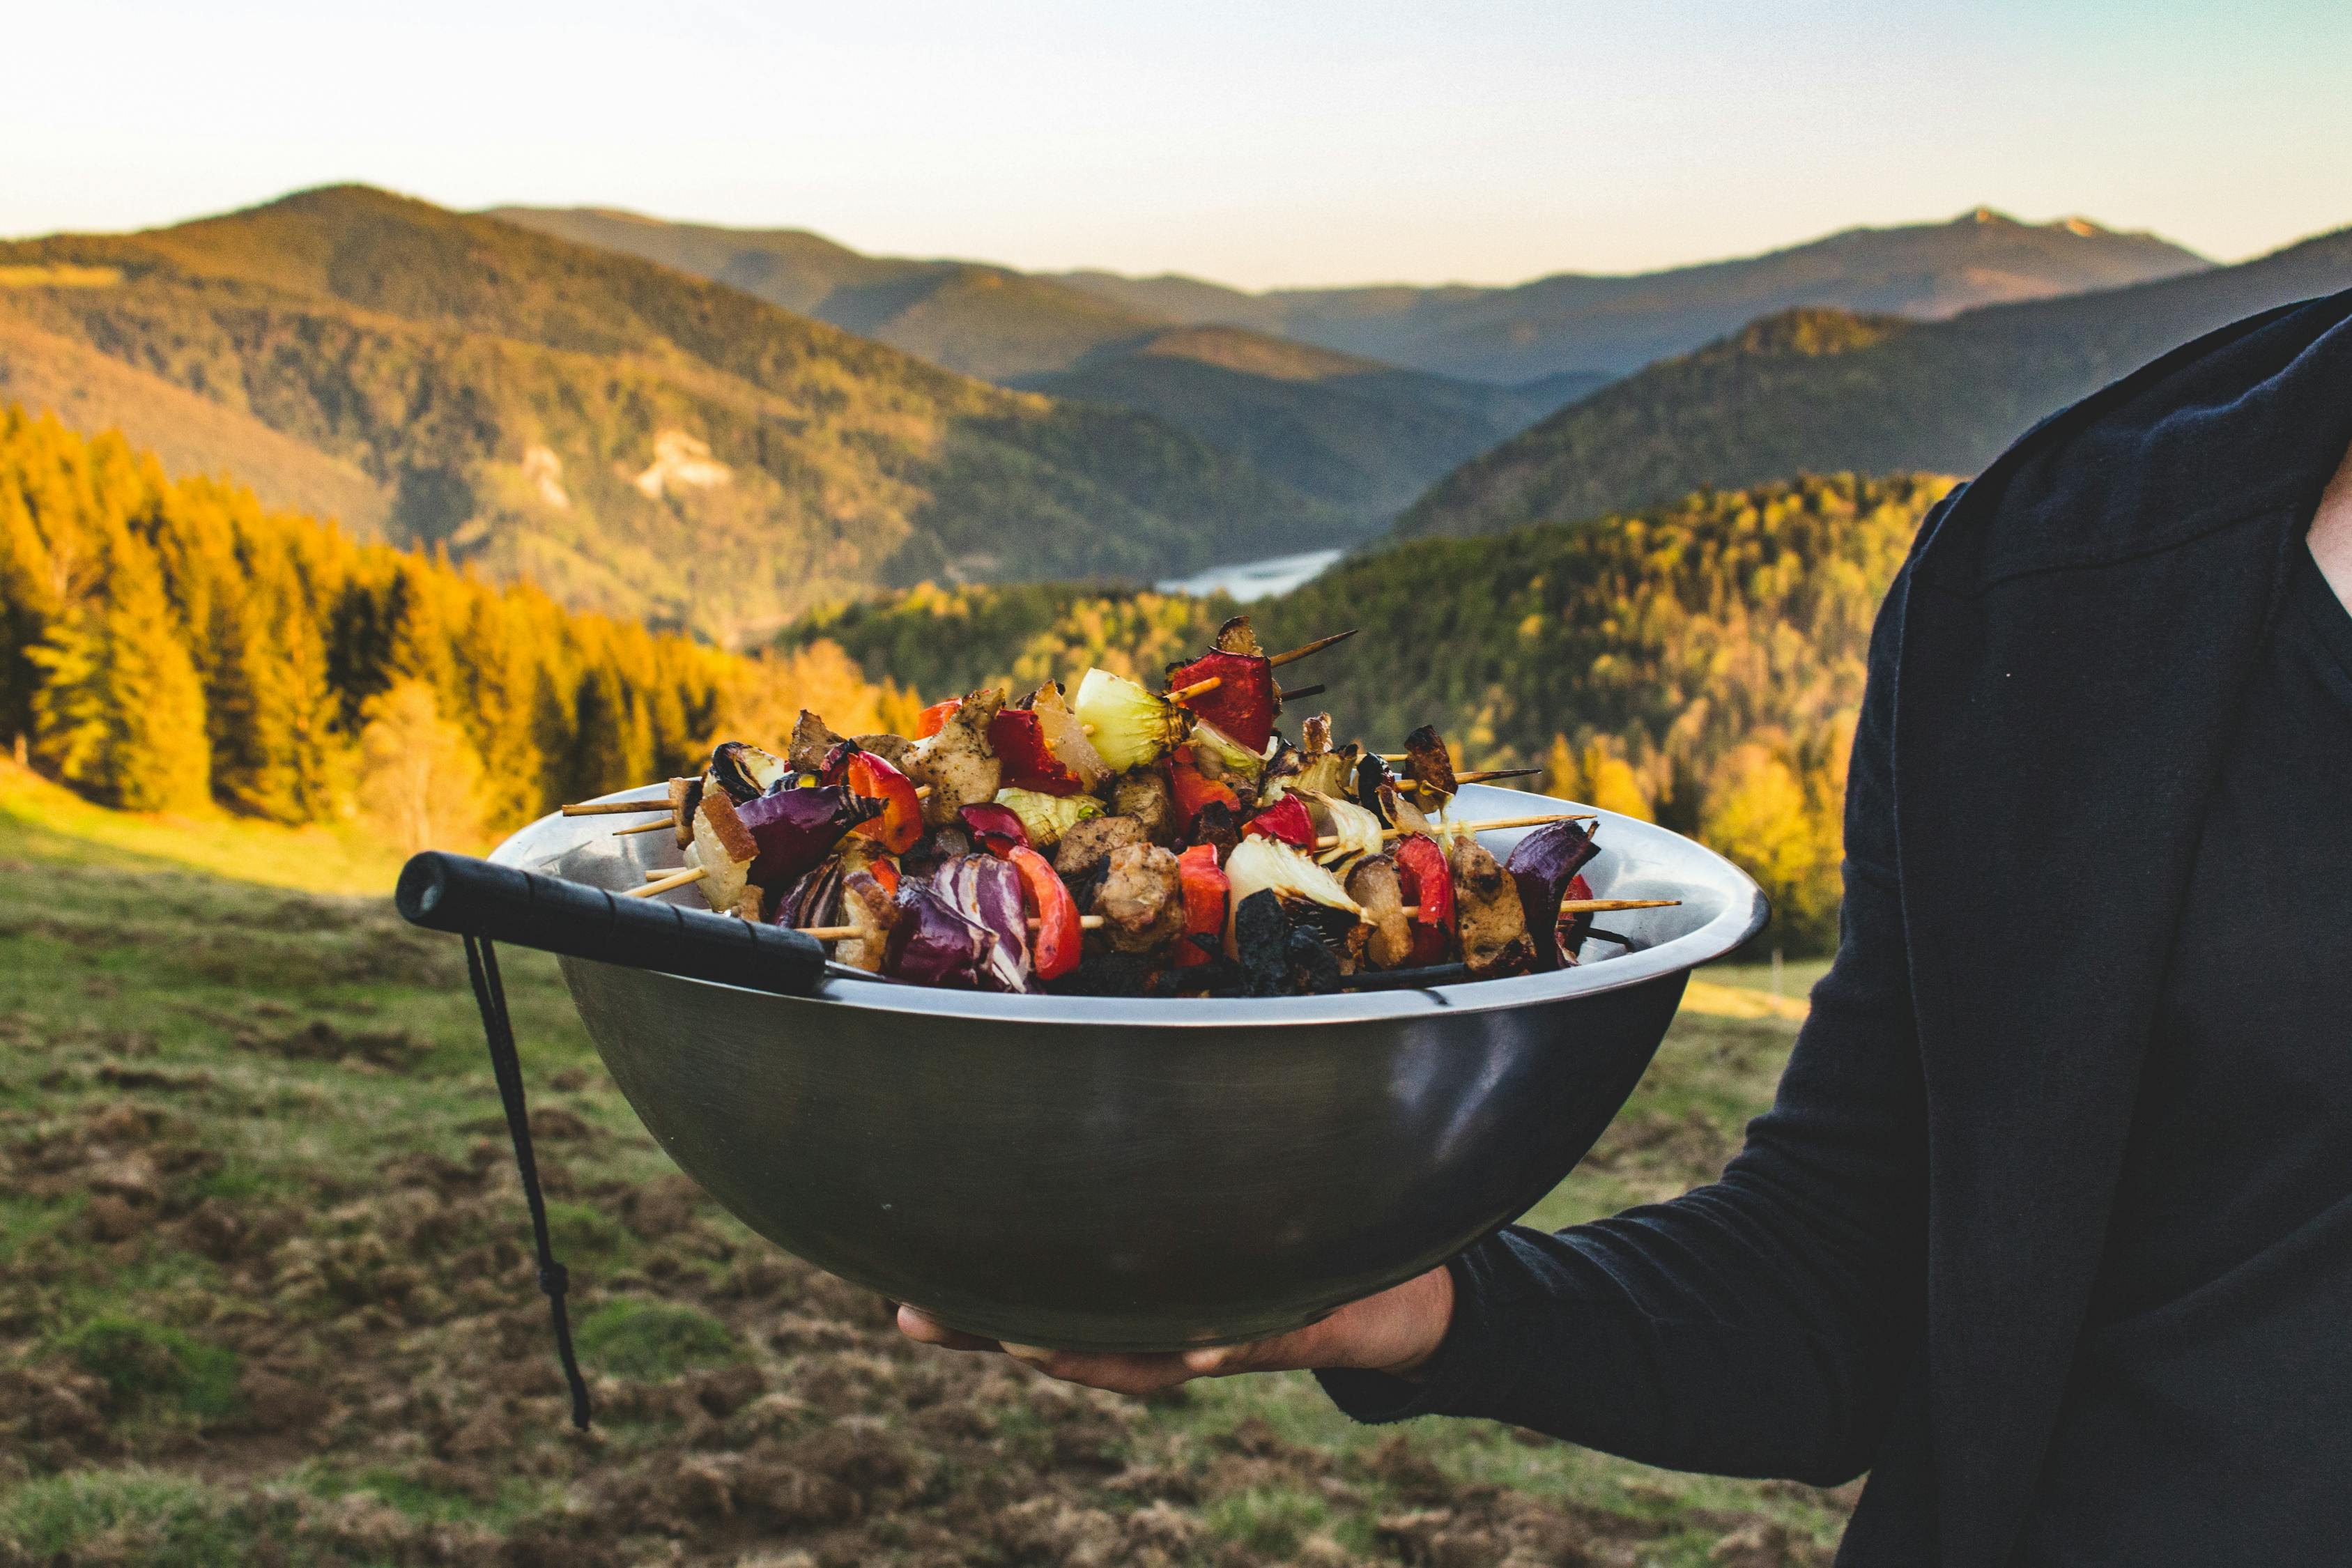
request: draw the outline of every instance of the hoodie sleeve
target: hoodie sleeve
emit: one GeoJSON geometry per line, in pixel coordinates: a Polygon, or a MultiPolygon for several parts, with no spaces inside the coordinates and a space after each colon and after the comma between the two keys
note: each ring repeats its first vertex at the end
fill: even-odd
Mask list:
{"type": "Polygon", "coordinates": [[[1675,1199],[1551,1235],[1515,1226],[1478,1243],[1454,1262],[1456,1313],[1445,1342],[1415,1382],[1353,1371],[1318,1373],[1329,1394],[1356,1419],[1379,1422],[1427,1414],[1492,1417],[1663,1468],[1838,1484],[1866,1468],[1924,1332],[1927,1117],[1911,1001],[1895,847],[1892,780],[1895,672],[1907,567],[1879,614],[1847,789],[1841,943],[1831,972],[1821,981],[1770,1110],[1749,1125],[1744,1147],[1719,1181],[1675,1199]]]}

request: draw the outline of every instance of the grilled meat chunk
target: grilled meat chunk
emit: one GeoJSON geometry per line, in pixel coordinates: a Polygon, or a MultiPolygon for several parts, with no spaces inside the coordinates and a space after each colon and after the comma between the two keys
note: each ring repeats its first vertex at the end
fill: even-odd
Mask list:
{"type": "Polygon", "coordinates": [[[856,743],[863,750],[904,771],[917,743],[896,733],[881,732],[854,737],[856,743]]]}
{"type": "Polygon", "coordinates": [[[1121,952],[1145,953],[1181,934],[1184,922],[1177,857],[1157,845],[1128,844],[1110,852],[1108,873],[1095,903],[1106,921],[1105,933],[1113,948],[1121,952]]]}
{"type": "Polygon", "coordinates": [[[997,688],[971,693],[948,718],[939,732],[915,746],[904,769],[917,784],[930,788],[922,812],[925,823],[935,827],[958,821],[961,806],[992,802],[1001,784],[1002,765],[987,737],[988,726],[1003,706],[1003,695],[997,688]]]}
{"type": "Polygon", "coordinates": [[[844,738],[832,731],[822,718],[812,710],[802,709],[788,746],[787,761],[795,772],[803,774],[822,773],[825,757],[844,738]]]}
{"type": "Polygon", "coordinates": [[[1150,841],[1141,823],[1133,817],[1114,816],[1086,819],[1065,831],[1054,853],[1055,867],[1064,882],[1073,888],[1120,847],[1143,845],[1150,841]]]}
{"type": "Polygon", "coordinates": [[[1454,840],[1448,850],[1456,903],[1456,917],[1464,960],[1474,978],[1484,979],[1527,972],[1533,964],[1534,949],[1516,881],[1488,850],[1467,837],[1454,840]]]}
{"type": "Polygon", "coordinates": [[[1406,775],[1423,785],[1418,796],[1425,809],[1436,809],[1459,791],[1448,750],[1434,727],[1424,725],[1412,731],[1405,739],[1406,775]]]}
{"type": "Polygon", "coordinates": [[[1129,771],[1118,778],[1114,788],[1111,809],[1116,816],[1134,818],[1142,824],[1147,837],[1153,843],[1166,845],[1175,837],[1176,816],[1170,784],[1163,772],[1155,766],[1129,771]]]}

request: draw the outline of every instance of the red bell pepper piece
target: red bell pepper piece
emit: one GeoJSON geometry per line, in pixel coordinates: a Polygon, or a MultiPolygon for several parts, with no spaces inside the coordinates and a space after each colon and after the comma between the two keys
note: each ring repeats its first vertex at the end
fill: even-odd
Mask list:
{"type": "Polygon", "coordinates": [[[1021,875],[1028,902],[1032,905],[1039,923],[1031,939],[1030,952],[1034,972],[1040,981],[1053,980],[1075,968],[1080,961],[1083,931],[1077,905],[1050,863],[1036,851],[1018,844],[1003,853],[1021,875]]]}
{"type": "Polygon", "coordinates": [[[1210,804],[1221,802],[1238,816],[1240,809],[1239,796],[1223,781],[1213,781],[1201,774],[1187,748],[1181,748],[1170,757],[1169,773],[1172,798],[1178,813],[1180,831],[1189,833],[1202,810],[1210,804]]]}
{"type": "Polygon", "coordinates": [[[854,831],[878,840],[889,854],[903,854],[920,837],[923,828],[921,804],[911,780],[885,759],[844,742],[826,754],[820,781],[825,784],[846,784],[852,794],[882,802],[882,814],[859,825],[854,831]]]}
{"type": "Polygon", "coordinates": [[[1392,853],[1397,867],[1401,893],[1406,904],[1414,908],[1411,964],[1423,966],[1447,962],[1454,934],[1454,900],[1451,872],[1440,846],[1427,836],[1412,834],[1401,838],[1392,853]]]}
{"type": "Polygon", "coordinates": [[[1214,678],[1219,683],[1210,690],[1183,699],[1181,704],[1244,747],[1262,753],[1271,736],[1276,707],[1275,683],[1270,662],[1263,656],[1214,651],[1170,673],[1169,689],[1175,692],[1214,678]]]}
{"type": "Polygon", "coordinates": [[[1004,708],[990,721],[988,742],[1001,761],[1003,784],[1057,795],[1074,795],[1083,789],[1083,781],[1050,751],[1037,713],[1027,710],[1004,708]]]}
{"type": "Polygon", "coordinates": [[[1223,938],[1231,881],[1218,865],[1214,844],[1202,844],[1188,849],[1176,857],[1184,916],[1183,935],[1172,945],[1171,967],[1194,967],[1209,962],[1211,954],[1191,937],[1223,938]]]}
{"type": "Polygon", "coordinates": [[[1301,850],[1311,850],[1317,837],[1315,826],[1303,801],[1294,795],[1286,795],[1281,800],[1250,819],[1244,826],[1244,834],[1256,834],[1271,837],[1301,850]]]}
{"type": "Polygon", "coordinates": [[[927,739],[940,732],[949,717],[961,706],[961,698],[945,700],[919,712],[914,739],[927,739]]]}
{"type": "Polygon", "coordinates": [[[883,887],[886,892],[895,897],[901,883],[901,872],[896,860],[887,858],[877,858],[868,864],[866,868],[883,887]]]}
{"type": "Polygon", "coordinates": [[[1030,847],[1025,828],[1017,815],[1008,807],[992,803],[982,803],[960,807],[960,815],[967,829],[986,850],[1001,858],[1009,858],[1011,849],[1030,847]]]}

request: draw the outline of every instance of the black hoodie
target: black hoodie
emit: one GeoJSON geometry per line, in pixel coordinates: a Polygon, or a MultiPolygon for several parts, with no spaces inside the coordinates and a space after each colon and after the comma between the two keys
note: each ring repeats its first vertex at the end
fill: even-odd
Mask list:
{"type": "MultiPolygon", "coordinates": [[[[2276,627],[2312,573],[2304,539],[2320,492],[2352,441],[2352,292],[2267,312],[2208,335],[2045,421],[1929,516],[1880,615],[1848,787],[1843,938],[1769,1112],[1717,1184],[1554,1237],[1515,1226],[1455,1260],[1455,1326],[1418,1384],[1362,1373],[1324,1373],[1334,1398],[1364,1420],[1433,1413],[1493,1416],[1666,1468],[1837,1482],[1871,1471],[1840,1563],[1990,1568],[2016,1560],[2162,1563],[2324,1561],[2352,1533],[2352,1246],[2310,1247],[2287,1304],[2231,1330],[2268,1342],[2228,1388],[2209,1376],[2166,1470],[2143,1448],[2074,1441],[2098,1386],[2085,1351],[2113,1321],[2110,1236],[2127,1234],[2144,1065],[2165,1040],[2201,836],[2250,698],[2273,667],[2276,627]],[[2090,1539],[2063,1507],[2095,1490],[2164,1510],[2162,1555],[2090,1539]],[[2277,1510],[2217,1479],[2268,1467],[2334,1500],[2277,1510]],[[2277,1412],[2315,1408],[2284,1368],[2332,1391],[2338,1417],[2310,1432],[2277,1412]]],[[[2342,922],[2276,952],[2280,966],[2352,965],[2342,922]]],[[[2316,1222],[2352,1230],[2352,1193],[2319,1193],[2316,1222]]],[[[2192,1333],[2173,1348],[2181,1378],[2212,1360],[2192,1333]]],[[[2280,1152],[2261,1143],[2200,1155],[2253,1165],[2280,1152]]],[[[2181,1413],[2124,1410],[2124,1426],[2181,1413]]]]}

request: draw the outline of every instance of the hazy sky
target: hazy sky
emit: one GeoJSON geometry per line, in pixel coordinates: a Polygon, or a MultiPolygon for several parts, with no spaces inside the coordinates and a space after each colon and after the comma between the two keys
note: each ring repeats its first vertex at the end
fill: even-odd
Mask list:
{"type": "Polygon", "coordinates": [[[9,8],[0,39],[0,233],[152,226],[331,181],[366,180],[450,205],[599,204],[730,224],[812,227],[868,251],[988,258],[1027,267],[1186,271],[1254,286],[1396,279],[1503,281],[1563,269],[1626,270],[1759,250],[1850,226],[1945,217],[1983,202],[2036,220],[2078,212],[2235,259],[2352,220],[2352,5],[2344,0],[2120,0],[1508,3],[1104,0],[1104,4],[669,3],[318,5],[80,0],[9,8]]]}

